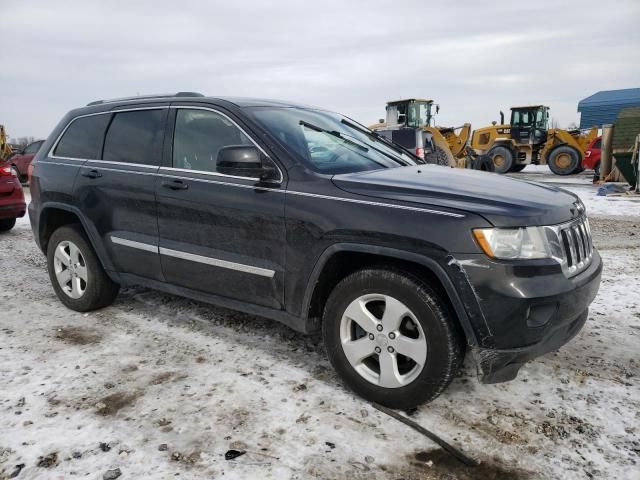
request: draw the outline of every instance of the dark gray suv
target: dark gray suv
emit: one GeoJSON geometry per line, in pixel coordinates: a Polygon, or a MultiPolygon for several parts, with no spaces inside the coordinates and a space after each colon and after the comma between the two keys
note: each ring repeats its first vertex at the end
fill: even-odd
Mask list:
{"type": "Polygon", "coordinates": [[[361,396],[390,407],[407,408],[435,398],[450,383],[468,350],[474,356],[482,382],[498,382],[513,379],[524,362],[562,346],[582,328],[600,283],[601,259],[593,246],[584,207],[576,196],[561,189],[489,174],[430,165],[350,119],[325,110],[274,101],[212,98],[186,92],[173,95],[94,102],[67,114],[45,142],[34,162],[29,211],[36,242],[47,257],[52,285],[61,301],[71,309],[85,311],[110,305],[122,285],[137,284],[277,320],[301,332],[322,331],[329,358],[344,381],[361,396]]]}

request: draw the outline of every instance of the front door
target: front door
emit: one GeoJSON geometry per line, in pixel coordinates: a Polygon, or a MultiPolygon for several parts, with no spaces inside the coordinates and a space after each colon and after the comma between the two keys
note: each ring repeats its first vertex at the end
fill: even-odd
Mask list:
{"type": "Polygon", "coordinates": [[[259,179],[227,175],[217,172],[216,163],[218,152],[222,147],[233,145],[258,145],[248,135],[227,113],[203,107],[178,107],[171,110],[170,121],[173,131],[170,148],[165,148],[167,166],[161,168],[156,187],[157,196],[160,256],[163,272],[167,282],[210,294],[275,308],[282,308],[284,301],[284,244],[285,238],[283,182],[263,183],[259,179]]]}
{"type": "Polygon", "coordinates": [[[512,110],[511,127],[511,138],[518,144],[528,144],[534,118],[534,112],[530,110],[512,110]]]}

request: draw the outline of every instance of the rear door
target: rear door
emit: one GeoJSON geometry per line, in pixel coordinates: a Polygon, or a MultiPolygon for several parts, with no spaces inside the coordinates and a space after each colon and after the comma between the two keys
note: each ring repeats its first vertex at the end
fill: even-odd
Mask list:
{"type": "Polygon", "coordinates": [[[224,297],[275,308],[282,308],[284,297],[284,246],[285,234],[283,180],[281,171],[280,181],[267,184],[258,179],[227,175],[217,172],[216,165],[217,155],[220,148],[231,145],[257,145],[230,115],[218,109],[188,106],[171,108],[170,123],[171,134],[166,148],[165,167],[161,168],[157,185],[158,219],[160,242],[160,255],[164,276],[169,283],[224,297]]]}
{"type": "Polygon", "coordinates": [[[95,226],[118,272],[155,280],[163,281],[158,252],[158,234],[155,195],[155,180],[161,161],[164,132],[168,110],[165,106],[108,112],[109,118],[100,159],[87,161],[82,167],[76,183],[75,196],[84,213],[95,226]]]}

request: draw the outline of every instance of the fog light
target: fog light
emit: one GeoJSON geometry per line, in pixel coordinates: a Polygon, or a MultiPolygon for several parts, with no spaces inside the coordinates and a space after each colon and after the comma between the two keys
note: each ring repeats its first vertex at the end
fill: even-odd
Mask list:
{"type": "Polygon", "coordinates": [[[543,326],[547,324],[552,318],[555,314],[558,308],[558,303],[548,303],[546,304],[542,304],[531,306],[528,313],[527,320],[527,326],[530,328],[538,328],[543,326]]]}

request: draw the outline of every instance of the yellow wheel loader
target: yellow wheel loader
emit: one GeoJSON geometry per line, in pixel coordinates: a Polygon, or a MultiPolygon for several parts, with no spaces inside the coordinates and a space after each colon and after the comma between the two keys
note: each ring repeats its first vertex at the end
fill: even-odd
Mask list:
{"type": "Polygon", "coordinates": [[[11,147],[8,142],[8,138],[5,132],[4,126],[0,124],[0,160],[3,160],[9,157],[13,152],[11,147]]]}
{"type": "Polygon", "coordinates": [[[479,156],[467,145],[471,132],[471,124],[467,123],[459,127],[444,127],[432,126],[434,117],[439,111],[439,105],[434,105],[433,100],[412,98],[386,102],[386,119],[381,119],[378,124],[372,125],[370,129],[384,135],[423,158],[428,162],[451,167],[470,168],[493,171],[493,163],[485,156],[479,156]]]}
{"type": "Polygon", "coordinates": [[[592,128],[587,134],[578,130],[548,129],[549,107],[542,105],[511,107],[511,119],[509,124],[504,123],[504,114],[500,111],[501,123],[474,130],[471,140],[471,148],[478,154],[488,155],[492,159],[496,173],[518,172],[530,164],[547,164],[554,174],[567,175],[580,172],[585,150],[588,145],[597,135],[597,128],[592,128]]]}

